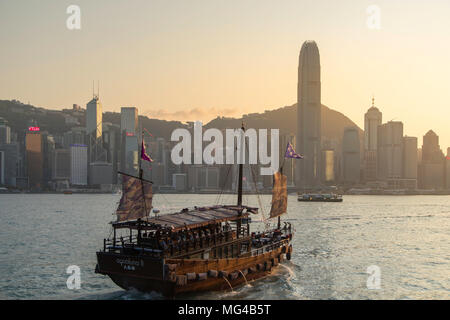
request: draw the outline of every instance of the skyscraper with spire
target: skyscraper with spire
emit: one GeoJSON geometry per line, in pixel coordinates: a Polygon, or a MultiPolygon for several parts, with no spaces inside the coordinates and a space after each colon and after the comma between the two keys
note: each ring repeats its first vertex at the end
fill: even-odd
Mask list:
{"type": "Polygon", "coordinates": [[[100,163],[106,163],[107,157],[107,151],[103,147],[102,135],[103,133],[102,108],[99,98],[99,93],[95,94],[93,91],[93,96],[92,100],[87,103],[86,110],[86,129],[88,145],[88,180],[89,184],[94,184],[96,179],[93,177],[96,170],[96,165],[100,163]]]}
{"type": "Polygon", "coordinates": [[[314,41],[305,41],[302,46],[299,57],[298,78],[297,121],[297,151],[305,157],[297,162],[296,184],[298,189],[312,189],[320,186],[321,170],[321,89],[320,66],[320,57],[317,45],[314,41]]]}
{"type": "Polygon", "coordinates": [[[86,118],[86,126],[87,134],[95,139],[101,138],[102,134],[102,106],[100,102],[98,94],[94,94],[92,100],[87,103],[86,118]]]}
{"type": "Polygon", "coordinates": [[[377,160],[378,132],[378,128],[382,123],[382,114],[376,106],[375,108],[375,100],[372,96],[372,106],[368,110],[365,115],[364,120],[364,176],[366,181],[373,181],[377,180],[377,160]]]}

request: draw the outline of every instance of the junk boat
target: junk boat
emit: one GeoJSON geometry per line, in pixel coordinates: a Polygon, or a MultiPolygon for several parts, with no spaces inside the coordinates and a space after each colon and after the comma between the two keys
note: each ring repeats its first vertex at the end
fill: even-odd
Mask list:
{"type": "Polygon", "coordinates": [[[304,194],[298,195],[298,201],[311,202],[342,202],[343,200],[342,195],[334,194],[311,194],[307,193],[309,194],[304,194]]]}
{"type": "MultiPolygon", "coordinates": [[[[281,169],[273,175],[273,188],[270,218],[278,218],[278,224],[270,229],[266,223],[266,231],[250,232],[250,214],[258,214],[258,208],[242,205],[242,186],[243,164],[239,167],[237,204],[206,206],[183,209],[177,212],[149,217],[152,206],[152,183],[142,178],[142,168],[139,172],[139,177],[123,174],[123,191],[117,211],[117,221],[112,222],[112,237],[104,240],[102,249],[96,253],[97,257],[96,273],[109,276],[119,287],[127,290],[133,288],[143,292],[158,292],[170,298],[182,293],[192,293],[213,290],[226,290],[249,281],[266,276],[285,259],[291,260],[293,231],[290,223],[285,222],[281,228],[280,216],[287,211],[287,180],[281,169]]],[[[142,142],[141,156],[144,149],[142,142]]]]}

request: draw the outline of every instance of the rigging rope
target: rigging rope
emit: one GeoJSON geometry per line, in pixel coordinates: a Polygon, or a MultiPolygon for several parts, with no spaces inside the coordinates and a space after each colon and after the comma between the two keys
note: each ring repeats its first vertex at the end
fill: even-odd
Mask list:
{"type": "MultiPolygon", "coordinates": [[[[262,219],[263,222],[266,230],[269,228],[267,219],[268,220],[265,216],[264,212],[264,208],[262,204],[261,195],[259,192],[257,185],[256,177],[255,168],[251,166],[250,162],[248,165],[250,169],[252,177],[253,183],[254,181],[254,186],[257,197],[260,210],[262,219]]],[[[248,144],[245,144],[245,140],[244,142],[246,149],[247,152],[248,150],[248,144]]]]}
{"type": "Polygon", "coordinates": [[[217,205],[218,205],[221,197],[222,197],[227,180],[231,169],[232,165],[229,165],[226,176],[223,182],[220,192],[217,197],[215,203],[217,205]]]}

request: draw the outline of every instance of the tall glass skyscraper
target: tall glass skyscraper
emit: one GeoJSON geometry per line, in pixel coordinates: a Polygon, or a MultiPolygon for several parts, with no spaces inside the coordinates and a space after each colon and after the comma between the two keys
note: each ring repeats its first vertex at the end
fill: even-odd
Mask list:
{"type": "Polygon", "coordinates": [[[297,152],[303,155],[304,159],[297,161],[297,165],[296,184],[298,189],[308,189],[315,188],[320,186],[321,172],[321,91],[320,64],[320,57],[317,45],[313,40],[304,42],[300,52],[298,72],[297,127],[297,152]]]}

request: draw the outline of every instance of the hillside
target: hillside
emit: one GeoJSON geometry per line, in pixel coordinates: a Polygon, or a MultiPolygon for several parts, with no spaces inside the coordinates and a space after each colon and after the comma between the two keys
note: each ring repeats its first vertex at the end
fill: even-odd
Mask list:
{"type": "MultiPolygon", "coordinates": [[[[240,127],[243,118],[246,126],[246,127],[258,129],[261,128],[279,128],[281,134],[297,133],[297,117],[296,104],[274,110],[266,111],[263,113],[259,113],[247,115],[242,118],[227,118],[219,117],[209,122],[206,126],[220,129],[231,128],[236,128],[240,127]]],[[[357,126],[356,124],[343,114],[324,105],[322,105],[321,115],[322,123],[322,132],[323,140],[337,140],[341,146],[345,126],[357,126]]],[[[362,146],[363,132],[358,126],[360,134],[360,140],[362,146]]]]}
{"type": "MultiPolygon", "coordinates": [[[[17,132],[20,138],[32,121],[36,121],[38,126],[52,134],[61,134],[69,130],[75,124],[66,124],[65,119],[68,115],[77,118],[82,126],[85,122],[85,114],[84,110],[75,112],[70,109],[60,111],[50,110],[29,105],[22,104],[16,101],[0,100],[0,116],[6,119],[11,127],[13,132],[17,132]]],[[[219,117],[211,121],[204,126],[207,128],[216,128],[220,129],[231,128],[239,128],[243,119],[247,127],[256,129],[265,128],[280,128],[280,134],[296,133],[296,105],[292,105],[273,110],[245,115],[241,118],[231,118],[219,117]]],[[[323,105],[322,108],[322,124],[323,140],[334,140],[341,144],[344,128],[348,126],[357,126],[350,119],[340,112],[331,109],[323,105]]],[[[178,121],[170,121],[155,119],[151,119],[145,116],[140,116],[141,122],[144,128],[148,129],[155,137],[162,137],[169,141],[172,130],[178,128],[186,127],[186,125],[178,121]]],[[[112,112],[105,112],[103,115],[103,121],[120,125],[120,113],[112,112]]],[[[361,140],[364,132],[359,128],[361,140]]]]}

